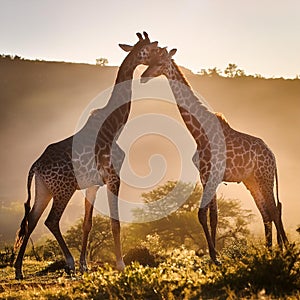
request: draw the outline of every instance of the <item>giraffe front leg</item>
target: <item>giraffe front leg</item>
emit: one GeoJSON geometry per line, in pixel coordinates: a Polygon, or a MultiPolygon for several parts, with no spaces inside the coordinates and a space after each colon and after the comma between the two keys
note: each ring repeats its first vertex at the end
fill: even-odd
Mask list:
{"type": "Polygon", "coordinates": [[[210,221],[211,232],[211,236],[214,247],[216,247],[216,233],[218,221],[218,211],[216,195],[215,194],[212,200],[209,205],[210,221]]]}
{"type": "Polygon", "coordinates": [[[113,234],[115,246],[116,262],[116,266],[117,270],[122,271],[125,269],[125,264],[123,260],[122,253],[120,237],[120,224],[119,220],[111,219],[112,232],[113,234]]]}
{"type": "Polygon", "coordinates": [[[217,257],[217,252],[215,247],[216,235],[217,224],[218,220],[217,203],[216,194],[216,190],[220,181],[220,177],[218,172],[216,170],[215,172],[211,171],[214,176],[210,179],[210,173],[202,174],[206,172],[201,173],[200,169],[200,176],[203,186],[203,192],[199,210],[198,215],[199,220],[203,228],[207,242],[210,256],[213,262],[217,265],[221,264],[217,257]],[[208,208],[210,211],[210,222],[211,232],[209,232],[207,220],[207,216],[208,208]]]}
{"type": "Polygon", "coordinates": [[[114,171],[119,177],[120,175],[120,171],[124,161],[125,157],[125,153],[119,146],[115,141],[112,145],[111,156],[111,161],[110,163],[114,169],[114,171]]]}
{"type": "Polygon", "coordinates": [[[88,269],[86,259],[86,255],[88,239],[92,226],[92,219],[94,203],[96,198],[96,194],[99,188],[99,186],[91,186],[93,187],[89,187],[86,191],[85,204],[85,214],[83,224],[83,230],[82,247],[80,257],[80,269],[81,273],[88,271],[88,269]]]}
{"type": "Polygon", "coordinates": [[[217,259],[217,252],[216,252],[212,238],[209,232],[207,221],[207,216],[208,206],[199,209],[198,213],[198,217],[200,224],[201,224],[205,234],[206,239],[208,246],[210,256],[212,260],[215,264],[219,264],[219,262],[217,259]]]}
{"type": "Polygon", "coordinates": [[[109,179],[107,183],[107,190],[109,205],[112,230],[112,231],[115,247],[116,263],[116,267],[119,271],[123,271],[125,267],[124,261],[123,261],[121,245],[120,234],[120,223],[119,219],[118,200],[119,187],[120,185],[120,180],[118,176],[114,176],[110,178],[109,179]]]}

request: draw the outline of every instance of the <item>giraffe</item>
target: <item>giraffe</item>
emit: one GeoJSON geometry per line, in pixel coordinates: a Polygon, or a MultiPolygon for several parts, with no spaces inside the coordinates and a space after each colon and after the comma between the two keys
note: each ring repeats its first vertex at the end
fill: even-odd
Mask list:
{"type": "Polygon", "coordinates": [[[118,197],[120,182],[119,173],[124,157],[124,151],[117,145],[116,141],[129,116],[133,73],[138,64],[148,64],[157,46],[157,42],[150,42],[148,35],[145,31],[143,36],[137,32],[139,40],[134,46],[119,44],[122,49],[129,53],[120,66],[112,93],[107,105],[103,108],[94,110],[81,130],[72,136],[56,143],[49,145],[42,154],[33,164],[28,172],[27,186],[28,200],[24,203],[25,209],[25,215],[21,223],[16,239],[15,248],[20,248],[14,265],[16,279],[23,279],[22,262],[28,240],[40,217],[50,201],[53,197],[52,207],[45,223],[58,242],[65,258],[68,272],[75,272],[75,266],[74,259],[65,242],[60,230],[59,221],[70,199],[76,190],[87,188],[85,203],[85,213],[83,227],[82,252],[80,258],[81,271],[85,271],[87,268],[85,256],[88,237],[92,224],[92,215],[96,192],[99,186],[106,184],[108,197],[112,230],[115,245],[116,265],[118,270],[123,270],[125,266],[123,261],[120,240],[120,223],[118,219],[118,197]],[[33,177],[35,177],[35,198],[33,208],[30,207],[31,193],[31,185],[33,177]]]}
{"type": "Polygon", "coordinates": [[[218,218],[217,212],[216,189],[221,182],[242,182],[250,192],[261,214],[264,223],[266,243],[269,249],[272,245],[272,221],[275,225],[277,230],[277,241],[280,247],[288,245],[288,240],[285,233],[281,217],[282,204],[279,200],[278,189],[278,180],[275,156],[266,144],[259,138],[234,130],[225,119],[222,114],[210,112],[196,96],[193,92],[188,82],[172,58],[178,49],[173,49],[169,52],[164,48],[160,48],[141,77],[141,81],[145,83],[155,77],[162,75],[166,77],[176,100],[179,111],[188,129],[196,142],[197,148],[193,161],[199,172],[203,188],[203,194],[201,203],[198,213],[198,219],[203,228],[206,238],[211,259],[217,264],[219,264],[215,247],[216,233],[218,218]],[[276,190],[277,206],[276,204],[273,189],[276,180],[276,190]],[[207,216],[208,210],[210,217],[210,232],[207,223],[207,216]],[[215,162],[212,157],[218,158],[215,162]]]}

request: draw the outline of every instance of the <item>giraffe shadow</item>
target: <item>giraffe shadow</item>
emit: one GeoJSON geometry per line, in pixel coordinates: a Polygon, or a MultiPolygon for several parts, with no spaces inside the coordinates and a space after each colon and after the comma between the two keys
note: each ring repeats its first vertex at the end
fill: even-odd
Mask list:
{"type": "Polygon", "coordinates": [[[50,273],[54,273],[58,271],[65,271],[67,272],[66,268],[67,268],[65,260],[61,259],[61,260],[56,261],[52,263],[43,269],[35,273],[36,276],[40,276],[49,274],[50,273]]]}

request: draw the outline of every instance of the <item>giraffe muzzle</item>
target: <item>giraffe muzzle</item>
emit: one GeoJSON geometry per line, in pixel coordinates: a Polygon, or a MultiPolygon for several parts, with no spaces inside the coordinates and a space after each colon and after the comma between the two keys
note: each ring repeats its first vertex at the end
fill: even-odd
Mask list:
{"type": "Polygon", "coordinates": [[[149,77],[141,77],[140,80],[141,83],[144,84],[148,82],[148,81],[152,79],[149,77]]]}

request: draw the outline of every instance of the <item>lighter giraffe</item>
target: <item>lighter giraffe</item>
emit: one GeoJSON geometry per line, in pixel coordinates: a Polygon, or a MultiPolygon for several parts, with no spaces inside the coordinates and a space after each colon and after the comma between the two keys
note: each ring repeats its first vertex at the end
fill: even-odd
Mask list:
{"type": "Polygon", "coordinates": [[[200,206],[198,213],[198,218],[203,228],[206,238],[211,259],[218,264],[217,253],[215,248],[216,232],[218,219],[217,212],[216,189],[221,182],[243,182],[251,194],[262,216],[265,229],[266,245],[272,247],[272,222],[274,222],[277,230],[277,242],[282,248],[282,243],[288,244],[281,217],[281,205],[278,195],[278,183],[276,162],[274,154],[261,139],[232,129],[222,115],[210,112],[195,95],[186,79],[171,57],[178,51],[174,49],[169,52],[163,48],[158,51],[148,67],[142,75],[141,81],[145,83],[153,77],[164,75],[168,80],[178,106],[181,116],[197,145],[197,151],[192,159],[199,171],[203,189],[202,204],[205,197],[204,206],[200,206]],[[208,208],[210,213],[210,233],[207,224],[207,216],[208,208]],[[275,200],[273,189],[275,179],[276,185],[277,207],[275,200]],[[213,163],[212,157],[218,157],[218,161],[213,163]]]}
{"type": "Polygon", "coordinates": [[[108,197],[113,237],[114,238],[117,269],[122,270],[125,266],[123,261],[120,240],[120,223],[118,217],[118,196],[120,184],[119,172],[124,158],[124,151],[117,145],[116,141],[129,116],[131,101],[133,72],[138,65],[149,63],[151,55],[157,47],[157,42],[150,43],[148,36],[144,31],[144,39],[141,34],[137,33],[139,40],[134,46],[124,45],[119,45],[124,51],[129,52],[119,69],[114,87],[108,103],[104,108],[93,111],[84,127],[73,136],[48,146],[41,156],[35,161],[29,171],[27,185],[28,199],[25,203],[25,214],[18,232],[15,246],[20,248],[15,264],[15,271],[16,279],[23,279],[22,262],[28,240],[39,219],[52,197],[53,205],[45,223],[58,242],[65,257],[68,270],[73,273],[75,269],[74,260],[62,236],[59,225],[60,219],[70,199],[76,190],[88,188],[85,201],[85,214],[83,226],[82,252],[80,258],[80,265],[82,272],[87,269],[85,256],[88,237],[92,224],[93,205],[97,190],[102,184],[107,184],[108,197]],[[35,175],[35,198],[33,208],[30,207],[31,191],[31,183],[35,175]]]}

